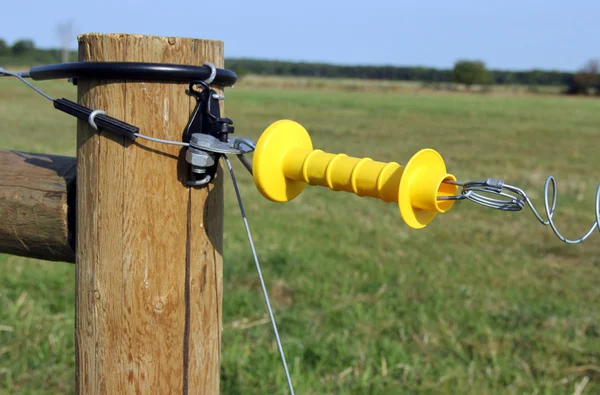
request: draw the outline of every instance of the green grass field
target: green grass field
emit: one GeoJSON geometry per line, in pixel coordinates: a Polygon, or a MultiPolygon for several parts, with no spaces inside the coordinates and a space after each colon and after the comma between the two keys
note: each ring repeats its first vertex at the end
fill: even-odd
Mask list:
{"type": "Polygon", "coordinates": [[[366,83],[360,79],[338,78],[332,79],[313,77],[271,76],[249,74],[242,77],[241,83],[246,87],[272,87],[290,89],[311,89],[315,90],[328,89],[358,92],[359,91],[395,93],[446,93],[450,92],[481,93],[488,95],[558,95],[567,87],[558,85],[535,86],[519,85],[490,85],[486,86],[474,85],[469,90],[465,85],[451,82],[435,82],[388,80],[370,80],[366,83]]]}
{"type": "MultiPolygon", "coordinates": [[[[499,213],[464,201],[421,231],[410,230],[402,221],[395,205],[318,188],[309,188],[295,201],[278,205],[261,197],[240,165],[235,163],[242,192],[298,394],[550,394],[600,394],[600,234],[579,246],[564,245],[529,212],[499,213]]],[[[560,191],[556,220],[567,236],[577,236],[591,226],[600,155],[600,100],[558,97],[343,91],[337,89],[245,88],[243,82],[227,93],[227,115],[236,121],[236,134],[256,139],[271,122],[284,118],[297,120],[309,130],[318,149],[403,163],[422,147],[436,148],[445,158],[449,171],[462,180],[496,177],[526,189],[540,205],[546,175],[556,176],[560,191]]],[[[74,265],[0,256],[0,394],[70,393],[74,391],[74,265]]],[[[223,394],[285,394],[285,381],[231,184],[226,180],[222,361],[222,390],[223,394]]],[[[75,121],[15,81],[0,80],[0,147],[27,151],[75,155],[75,121]]],[[[74,97],[74,87],[57,82],[39,84],[52,95],[74,97]]]]}

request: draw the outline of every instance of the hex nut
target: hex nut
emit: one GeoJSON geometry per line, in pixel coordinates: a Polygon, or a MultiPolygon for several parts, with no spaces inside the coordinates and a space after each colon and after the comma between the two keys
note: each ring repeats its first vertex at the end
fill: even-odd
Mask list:
{"type": "Polygon", "coordinates": [[[192,148],[188,148],[186,155],[186,160],[190,165],[200,167],[209,167],[215,164],[215,160],[213,156],[207,152],[200,150],[192,148]]]}

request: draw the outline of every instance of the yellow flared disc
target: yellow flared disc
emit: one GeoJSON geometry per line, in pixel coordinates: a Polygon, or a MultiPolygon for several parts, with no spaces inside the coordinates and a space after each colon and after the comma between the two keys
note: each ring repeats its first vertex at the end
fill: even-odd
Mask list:
{"type": "MultiPolygon", "coordinates": [[[[398,204],[401,215],[406,224],[412,228],[417,229],[423,228],[435,218],[438,212],[433,210],[428,210],[417,208],[412,200],[410,191],[413,186],[418,187],[419,182],[415,178],[419,173],[423,174],[423,170],[426,169],[426,173],[430,174],[435,173],[449,179],[455,179],[453,175],[446,174],[446,166],[440,154],[432,149],[423,149],[414,155],[407,164],[403,172],[399,188],[399,195],[398,204]]],[[[447,211],[452,205],[454,201],[446,201],[443,205],[443,211],[447,211]]],[[[441,182],[441,179],[436,179],[431,182],[441,182]]],[[[456,187],[452,186],[450,188],[454,189],[456,187]]]]}
{"type": "Polygon", "coordinates": [[[291,149],[297,148],[313,150],[312,142],[308,133],[300,124],[289,120],[280,120],[269,126],[263,133],[257,143],[253,158],[253,174],[254,182],[261,194],[268,199],[278,202],[285,202],[293,199],[300,194],[307,184],[301,181],[296,181],[286,178],[284,172],[284,158],[291,149]]]}

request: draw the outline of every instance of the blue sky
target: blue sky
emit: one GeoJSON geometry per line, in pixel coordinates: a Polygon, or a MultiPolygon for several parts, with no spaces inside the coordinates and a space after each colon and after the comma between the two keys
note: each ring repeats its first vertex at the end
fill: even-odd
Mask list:
{"type": "MultiPolygon", "coordinates": [[[[0,37],[11,43],[20,38],[32,38],[39,47],[57,47],[60,43],[55,29],[59,22],[73,20],[77,32],[133,33],[215,39],[225,41],[225,57],[247,57],[290,60],[319,61],[343,64],[419,65],[448,68],[459,58],[483,60],[491,69],[546,69],[575,70],[591,58],[600,58],[600,0],[505,0],[501,1],[479,0],[410,1],[375,0],[367,1],[264,0],[244,1],[220,0],[216,1],[188,0],[161,1],[149,0],[53,0],[30,0],[26,2],[3,0],[0,9],[0,37]]],[[[76,48],[75,36],[71,47],[76,48]]]]}

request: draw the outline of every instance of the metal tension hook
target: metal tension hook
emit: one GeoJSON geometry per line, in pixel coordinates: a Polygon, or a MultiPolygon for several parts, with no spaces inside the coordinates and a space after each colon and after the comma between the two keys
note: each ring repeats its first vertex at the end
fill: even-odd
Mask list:
{"type": "Polygon", "coordinates": [[[252,165],[243,155],[254,150],[255,144],[252,140],[246,138],[236,137],[232,138],[226,143],[219,140],[213,136],[208,134],[194,133],[191,137],[186,155],[186,161],[191,165],[191,172],[197,175],[197,177],[204,175],[201,179],[193,180],[194,184],[187,183],[190,185],[203,185],[211,181],[210,175],[206,174],[207,169],[215,165],[220,154],[227,155],[237,155],[246,168],[252,173],[252,165]],[[245,145],[247,149],[240,149],[245,145]]]}

